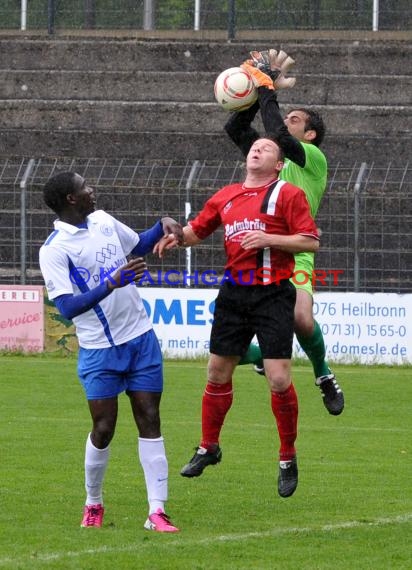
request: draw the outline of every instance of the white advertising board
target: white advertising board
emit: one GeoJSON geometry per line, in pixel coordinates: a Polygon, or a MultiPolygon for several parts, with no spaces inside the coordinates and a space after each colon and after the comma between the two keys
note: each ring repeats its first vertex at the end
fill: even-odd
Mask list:
{"type": "MultiPolygon", "coordinates": [[[[324,334],[328,360],[345,363],[356,362],[368,364],[395,364],[412,363],[412,295],[400,295],[388,293],[317,293],[315,297],[314,312],[324,334]]],[[[140,293],[159,339],[165,356],[173,358],[195,357],[208,354],[210,329],[213,318],[214,301],[217,294],[217,289],[140,288],[140,293]]],[[[294,345],[294,356],[305,357],[295,338],[294,345]]]]}
{"type": "Polygon", "coordinates": [[[43,299],[43,287],[39,286],[0,285],[0,350],[32,352],[41,352],[44,348],[44,322],[43,299]]]}
{"type": "MultiPolygon", "coordinates": [[[[412,295],[401,295],[389,293],[317,293],[314,297],[314,315],[321,327],[325,341],[328,360],[340,362],[379,363],[392,364],[412,363],[412,295]]],[[[294,347],[294,354],[301,357],[304,353],[296,341],[294,347]]]]}

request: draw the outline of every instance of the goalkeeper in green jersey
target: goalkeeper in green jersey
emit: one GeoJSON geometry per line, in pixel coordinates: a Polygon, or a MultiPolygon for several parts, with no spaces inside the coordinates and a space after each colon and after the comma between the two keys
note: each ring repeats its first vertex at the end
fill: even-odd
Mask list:
{"type": "MultiPolygon", "coordinates": [[[[280,174],[280,178],[304,189],[314,219],[326,188],[327,174],[327,159],[319,147],[325,135],[324,121],[317,112],[308,108],[296,108],[282,118],[276,96],[276,90],[293,86],[296,79],[285,76],[295,61],[284,52],[271,49],[263,52],[251,51],[251,58],[242,65],[251,75],[258,92],[258,99],[251,107],[240,112],[232,113],[224,128],[228,135],[246,156],[251,146],[261,135],[251,126],[259,108],[265,131],[273,133],[286,156],[285,165],[280,174]]],[[[302,284],[297,283],[297,278],[292,280],[297,290],[294,329],[299,343],[312,363],[317,385],[320,389],[326,409],[333,415],[339,415],[345,406],[343,393],[325,359],[326,351],[322,332],[313,315],[313,301],[312,278],[314,267],[314,253],[301,253],[295,255],[295,274],[309,277],[302,280],[302,284]]],[[[252,343],[239,364],[254,363],[256,372],[264,375],[264,365],[259,346],[252,343]]]]}

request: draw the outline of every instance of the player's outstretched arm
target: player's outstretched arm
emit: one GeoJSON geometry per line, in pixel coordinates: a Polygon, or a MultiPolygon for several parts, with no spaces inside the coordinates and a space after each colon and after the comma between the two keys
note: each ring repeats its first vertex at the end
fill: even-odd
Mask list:
{"type": "Polygon", "coordinates": [[[306,156],[304,148],[299,140],[291,135],[288,130],[281,115],[278,103],[274,92],[264,88],[258,88],[259,103],[261,111],[262,121],[266,132],[271,132],[276,138],[286,157],[303,168],[306,163],[306,156]]]}
{"type": "Polygon", "coordinates": [[[250,52],[252,59],[247,61],[248,66],[255,69],[255,77],[261,77],[261,73],[272,81],[273,86],[271,88],[268,80],[261,81],[261,85],[257,87],[258,93],[258,100],[261,112],[262,121],[266,132],[273,133],[277,139],[286,157],[300,166],[304,168],[306,161],[306,155],[303,147],[299,140],[292,136],[284,123],[279,107],[276,95],[276,91],[280,89],[289,88],[295,85],[296,79],[292,77],[286,77],[286,75],[295,62],[285,51],[271,49],[259,52],[255,51],[250,52]]]}
{"type": "Polygon", "coordinates": [[[159,256],[159,259],[163,257],[165,252],[178,246],[189,247],[193,246],[203,241],[197,237],[190,226],[185,226],[183,229],[183,240],[179,242],[174,234],[165,235],[154,247],[153,252],[159,256]]]}
{"type": "Polygon", "coordinates": [[[155,244],[165,235],[173,234],[180,244],[183,240],[183,235],[182,226],[172,218],[168,216],[164,217],[149,229],[139,233],[139,243],[134,248],[131,253],[137,256],[143,256],[152,251],[155,244]]]}
{"type": "Polygon", "coordinates": [[[257,130],[252,127],[251,125],[259,109],[259,103],[257,100],[252,106],[245,110],[231,113],[227,121],[224,126],[224,129],[231,139],[241,151],[244,156],[246,157],[252,145],[260,136],[257,130]]]}
{"type": "Polygon", "coordinates": [[[229,136],[246,157],[254,142],[261,136],[251,125],[259,108],[261,109],[262,121],[266,132],[273,133],[277,138],[286,156],[301,166],[304,166],[306,158],[303,148],[299,141],[291,136],[283,122],[276,96],[276,91],[280,89],[289,88],[294,86],[296,79],[292,77],[286,77],[286,75],[295,62],[285,51],[269,50],[250,52],[251,59],[246,60],[242,66],[251,75],[258,92],[258,99],[253,106],[243,112],[232,113],[224,128],[229,136]]]}

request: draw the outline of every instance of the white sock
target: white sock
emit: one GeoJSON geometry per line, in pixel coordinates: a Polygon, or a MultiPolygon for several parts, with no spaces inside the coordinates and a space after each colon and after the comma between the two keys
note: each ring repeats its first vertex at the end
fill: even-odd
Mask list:
{"type": "Polygon", "coordinates": [[[168,464],[165,452],[164,441],[163,437],[152,439],[138,437],[138,456],[144,472],[149,506],[149,515],[153,513],[160,507],[164,512],[164,505],[168,497],[168,464]]]}
{"type": "Polygon", "coordinates": [[[104,476],[108,462],[109,456],[109,446],[103,449],[98,449],[93,445],[89,434],[86,442],[85,455],[85,487],[87,496],[86,497],[86,505],[99,504],[103,504],[102,489],[104,476]]]}

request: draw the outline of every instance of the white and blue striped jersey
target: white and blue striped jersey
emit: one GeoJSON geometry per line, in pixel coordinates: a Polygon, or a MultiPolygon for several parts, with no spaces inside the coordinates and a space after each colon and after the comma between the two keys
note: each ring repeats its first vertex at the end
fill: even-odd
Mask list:
{"type": "MultiPolygon", "coordinates": [[[[50,301],[63,294],[78,295],[99,285],[120,267],[127,263],[126,256],[135,248],[139,241],[139,235],[130,228],[102,210],[98,210],[87,216],[87,228],[82,228],[57,220],[53,223],[55,228],[40,249],[39,258],[41,270],[50,301]]],[[[152,328],[137,287],[134,283],[116,289],[93,308],[73,319],[79,344],[83,348],[104,348],[122,344],[145,333],[152,328]]]]}

